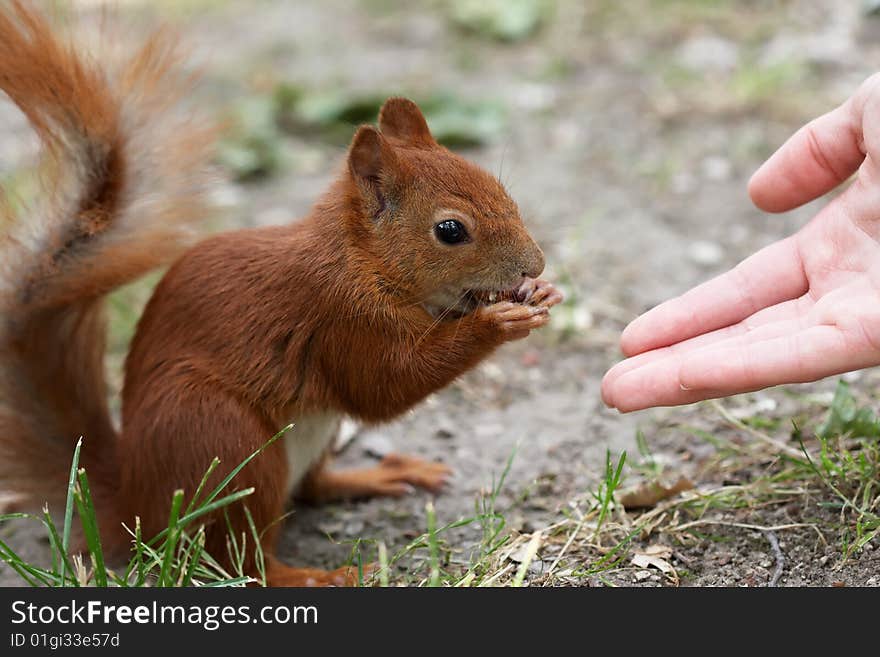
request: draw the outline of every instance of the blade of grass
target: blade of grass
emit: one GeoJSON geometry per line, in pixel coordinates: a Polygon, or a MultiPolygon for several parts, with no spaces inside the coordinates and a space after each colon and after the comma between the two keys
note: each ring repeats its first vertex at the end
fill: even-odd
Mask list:
{"type": "Polygon", "coordinates": [[[289,424],[278,432],[263,445],[249,456],[232,470],[211,493],[206,500],[206,504],[212,502],[223,490],[238,473],[251,461],[280,438],[280,437],[295,425],[289,424]]]}
{"type": "Polygon", "coordinates": [[[266,584],[265,559],[262,547],[261,538],[249,509],[245,504],[244,508],[245,514],[255,542],[255,565],[260,578],[261,585],[265,588],[266,584]]]}
{"type": "Polygon", "coordinates": [[[192,551],[188,554],[189,564],[182,578],[179,583],[179,586],[186,587],[191,586],[192,580],[197,568],[200,564],[201,558],[205,545],[205,534],[204,529],[202,526],[192,542],[192,551]]]}
{"type": "Polygon", "coordinates": [[[75,500],[80,517],[87,544],[93,560],[95,582],[96,586],[103,588],[107,586],[107,574],[94,505],[85,470],[81,467],[78,471],[78,485],[75,495],[75,500]]]}
{"type": "Polygon", "coordinates": [[[180,537],[179,522],[179,515],[183,504],[184,492],[178,488],[173,495],[168,526],[168,531],[164,546],[164,555],[159,575],[158,584],[159,587],[170,587],[173,583],[173,579],[171,570],[174,556],[180,537]]]}
{"type": "MultiPolygon", "coordinates": [[[[57,529],[53,521],[49,512],[48,506],[44,506],[43,512],[44,516],[44,523],[49,531],[50,546],[52,547],[53,557],[53,571],[58,571],[58,563],[55,556],[57,552],[60,563],[60,570],[59,579],[62,586],[67,586],[66,575],[68,571],[72,573],[74,570],[69,561],[68,551],[64,546],[61,538],[58,534],[57,529]]],[[[71,580],[73,586],[78,588],[79,584],[74,576],[71,580]]]]}
{"type": "Polygon", "coordinates": [[[197,503],[198,499],[207,483],[208,479],[213,472],[220,464],[220,459],[216,456],[212,461],[201,480],[184,514],[185,515],[191,512],[197,503]]]}
{"type": "Polygon", "coordinates": [[[522,586],[529,567],[537,554],[543,539],[542,532],[539,531],[534,533],[527,546],[524,557],[515,575],[511,585],[518,588],[522,586]]]}
{"type": "Polygon", "coordinates": [[[430,563],[430,574],[428,584],[431,587],[440,587],[439,546],[437,538],[436,521],[436,516],[433,503],[430,500],[426,505],[427,524],[428,528],[427,535],[430,563]]]}
{"type": "MultiPolygon", "coordinates": [[[[61,578],[64,582],[66,572],[65,568],[71,567],[66,557],[69,553],[70,539],[74,502],[74,494],[76,486],[78,469],[83,439],[81,435],[75,446],[72,462],[68,481],[61,547],[65,558],[62,562],[61,578]]],[[[77,581],[74,576],[73,581],[77,581]]]]}

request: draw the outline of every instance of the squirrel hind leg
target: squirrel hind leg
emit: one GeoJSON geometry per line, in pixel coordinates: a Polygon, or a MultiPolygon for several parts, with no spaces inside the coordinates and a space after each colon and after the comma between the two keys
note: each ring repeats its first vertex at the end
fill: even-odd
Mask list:
{"type": "Polygon", "coordinates": [[[335,500],[380,497],[399,497],[413,492],[417,487],[436,494],[441,492],[447,485],[452,475],[452,469],[441,463],[428,461],[412,456],[392,453],[385,456],[375,467],[359,469],[334,470],[329,467],[329,459],[324,459],[309,472],[303,482],[299,492],[300,498],[313,503],[327,502],[335,500]]]}
{"type": "Polygon", "coordinates": [[[270,556],[267,560],[266,574],[266,586],[271,587],[356,587],[369,578],[376,568],[372,563],[363,567],[362,576],[357,566],[347,566],[331,571],[309,568],[298,568],[289,566],[270,556]]]}

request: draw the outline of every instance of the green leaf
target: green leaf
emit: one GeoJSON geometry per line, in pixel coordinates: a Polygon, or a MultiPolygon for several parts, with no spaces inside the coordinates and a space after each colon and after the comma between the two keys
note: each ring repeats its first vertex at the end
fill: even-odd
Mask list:
{"type": "Polygon", "coordinates": [[[280,169],[283,162],[281,133],[276,121],[276,108],[273,99],[265,97],[253,97],[239,103],[236,107],[230,121],[232,128],[218,146],[218,158],[221,165],[229,169],[240,180],[250,180],[271,175],[280,169]]]}
{"type": "Polygon", "coordinates": [[[552,4],[549,0],[454,0],[450,5],[450,18],[457,27],[487,37],[502,41],[517,41],[531,36],[543,23],[552,4]]]}
{"type": "Polygon", "coordinates": [[[828,415],[817,433],[822,439],[842,435],[848,435],[852,437],[880,437],[880,422],[873,410],[867,407],[859,408],[847,382],[839,380],[828,415]]]}
{"type": "MultiPolygon", "coordinates": [[[[307,92],[291,85],[280,85],[276,91],[275,99],[279,122],[286,130],[313,133],[317,130],[327,139],[345,142],[352,137],[354,125],[375,122],[384,100],[400,92],[351,94],[336,90],[307,92]]],[[[468,147],[479,146],[496,140],[503,134],[507,119],[504,106],[493,100],[464,100],[450,93],[439,93],[415,99],[425,115],[433,135],[438,142],[448,147],[468,147]]]]}

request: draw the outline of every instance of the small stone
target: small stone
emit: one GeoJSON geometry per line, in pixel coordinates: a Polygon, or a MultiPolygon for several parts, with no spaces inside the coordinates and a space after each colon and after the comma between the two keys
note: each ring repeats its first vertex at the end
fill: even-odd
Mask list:
{"type": "Polygon", "coordinates": [[[526,82],[519,85],[515,91],[515,103],[523,109],[531,111],[541,111],[553,106],[557,99],[557,95],[555,91],[551,86],[543,84],[526,82]]]}
{"type": "Polygon", "coordinates": [[[699,241],[691,244],[687,252],[690,259],[697,264],[704,266],[714,266],[720,263],[724,255],[723,250],[717,243],[705,241],[699,241]]]}
{"type": "Polygon", "coordinates": [[[860,380],[863,375],[863,371],[855,371],[842,374],[841,378],[848,383],[854,383],[860,380]]]}
{"type": "Polygon", "coordinates": [[[645,580],[651,577],[651,572],[648,570],[639,570],[634,573],[634,579],[640,582],[645,580]]]}
{"type": "Polygon", "coordinates": [[[491,438],[503,435],[505,431],[505,426],[498,423],[481,423],[474,425],[473,429],[474,435],[479,438],[491,438]]]}
{"type": "Polygon", "coordinates": [[[243,195],[238,187],[228,184],[223,184],[215,187],[211,190],[209,199],[211,204],[218,209],[238,208],[243,202],[243,195]]]}
{"type": "Polygon", "coordinates": [[[342,532],[345,528],[343,522],[339,521],[332,521],[328,522],[320,523],[316,526],[320,533],[328,535],[334,535],[342,532]]]}
{"type": "Polygon", "coordinates": [[[365,524],[362,520],[353,520],[345,524],[344,529],[344,533],[348,536],[357,536],[361,534],[364,530],[365,524]]]}
{"type": "Polygon", "coordinates": [[[679,172],[674,175],[671,182],[672,191],[677,194],[691,194],[697,187],[697,179],[691,173],[685,172],[679,172]]]}
{"type": "Polygon", "coordinates": [[[454,422],[448,416],[440,416],[436,421],[434,436],[438,438],[447,440],[452,438],[456,435],[458,428],[454,422]]]}
{"type": "Polygon", "coordinates": [[[731,162],[726,158],[718,156],[708,156],[702,162],[702,169],[703,177],[707,180],[715,182],[723,182],[728,180],[732,177],[733,169],[731,162]]]}

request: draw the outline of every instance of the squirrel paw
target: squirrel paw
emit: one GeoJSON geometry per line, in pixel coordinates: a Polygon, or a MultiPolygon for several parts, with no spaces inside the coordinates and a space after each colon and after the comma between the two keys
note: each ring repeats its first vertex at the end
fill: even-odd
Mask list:
{"type": "Polygon", "coordinates": [[[380,496],[401,496],[414,492],[415,487],[425,489],[438,494],[446,485],[452,473],[451,469],[444,464],[425,460],[415,457],[392,453],[385,456],[376,468],[370,471],[372,477],[373,495],[380,496]]]}
{"type": "Polygon", "coordinates": [[[527,337],[531,330],[540,328],[550,321],[549,308],[542,305],[525,305],[521,303],[501,302],[482,308],[478,311],[483,319],[488,320],[501,335],[504,341],[518,340],[527,337]]]}
{"type": "Polygon", "coordinates": [[[558,304],[564,300],[564,295],[552,284],[546,280],[527,278],[521,286],[516,290],[516,297],[521,303],[550,309],[549,308],[558,304]]]}
{"type": "MultiPolygon", "coordinates": [[[[276,562],[268,567],[266,575],[267,586],[272,587],[354,587],[358,586],[361,580],[356,566],[345,566],[332,571],[308,568],[295,568],[276,562]]],[[[363,566],[363,581],[366,582],[378,568],[378,564],[368,564],[363,566]]]]}

